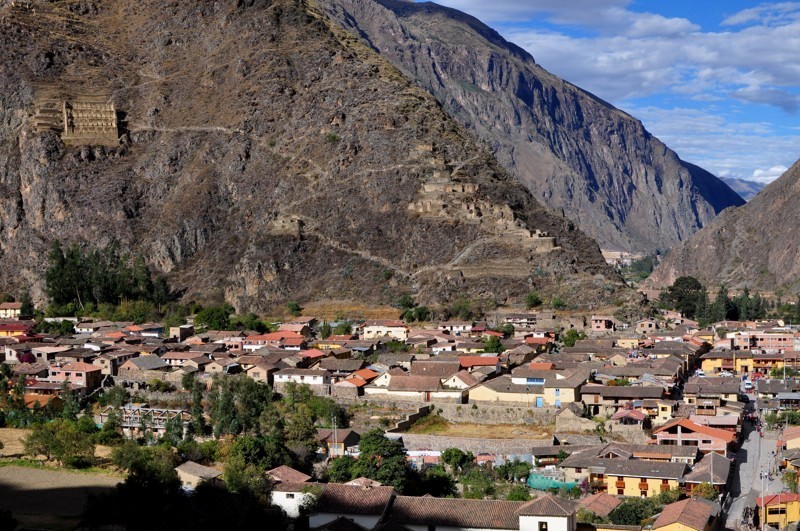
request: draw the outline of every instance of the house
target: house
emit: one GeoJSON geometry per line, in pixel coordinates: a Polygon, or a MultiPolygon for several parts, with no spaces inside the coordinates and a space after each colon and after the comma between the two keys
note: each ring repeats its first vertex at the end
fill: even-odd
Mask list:
{"type": "Polygon", "coordinates": [[[216,469],[202,465],[192,461],[187,461],[175,468],[182,485],[186,489],[193,490],[198,487],[201,483],[217,483],[221,484],[221,480],[222,472],[216,469]]]}
{"type": "Polygon", "coordinates": [[[363,339],[374,339],[388,337],[396,340],[403,341],[407,340],[409,336],[409,327],[403,321],[393,320],[372,320],[365,323],[363,329],[363,339]]]}
{"type": "Polygon", "coordinates": [[[655,399],[662,399],[664,394],[663,388],[659,386],[610,386],[587,384],[580,389],[580,394],[592,415],[597,415],[601,413],[601,410],[614,412],[628,403],[636,400],[655,399]]]}
{"type": "Polygon", "coordinates": [[[723,494],[727,490],[727,486],[732,466],[730,460],[726,457],[715,452],[710,452],[702,457],[684,477],[685,490],[687,495],[691,496],[694,489],[702,483],[707,483],[712,485],[716,489],[718,493],[723,494]]]}
{"type": "Polygon", "coordinates": [[[270,384],[274,383],[274,373],[281,369],[273,365],[265,362],[263,363],[259,363],[246,369],[246,374],[255,381],[270,384]]]}
{"type": "Polygon", "coordinates": [[[720,510],[720,506],[714,502],[702,499],[688,498],[665,506],[660,514],[652,524],[652,531],[710,531],[715,528],[716,519],[720,510]]]}
{"type": "Polygon", "coordinates": [[[608,316],[591,316],[591,331],[594,332],[601,333],[613,331],[615,330],[615,322],[613,318],[608,316]]]}
{"type": "Polygon", "coordinates": [[[655,320],[651,319],[645,319],[637,322],[635,327],[635,331],[637,334],[646,335],[654,333],[658,330],[658,324],[655,320]]]}
{"type": "Polygon", "coordinates": [[[465,370],[462,370],[447,379],[443,383],[443,387],[447,388],[464,389],[468,389],[478,384],[479,380],[475,378],[472,374],[465,370]]]}
{"type": "Polygon", "coordinates": [[[455,335],[465,335],[470,333],[472,329],[472,322],[460,321],[446,321],[439,323],[437,328],[442,331],[455,335]]]}
{"type": "Polygon", "coordinates": [[[267,476],[276,482],[293,483],[304,483],[310,481],[311,477],[295,469],[285,465],[281,465],[266,472],[267,476]]]}
{"type": "Polygon", "coordinates": [[[653,430],[653,434],[656,438],[658,445],[679,445],[697,447],[701,453],[716,452],[724,456],[727,455],[727,451],[733,447],[737,438],[735,433],[724,430],[699,425],[686,418],[676,418],[653,430]]]}
{"type": "Polygon", "coordinates": [[[485,356],[476,355],[474,356],[459,356],[458,360],[461,368],[470,372],[480,367],[489,367],[493,368],[495,373],[499,373],[501,364],[500,357],[495,355],[485,356]]]}
{"type": "Polygon", "coordinates": [[[340,518],[344,518],[365,529],[371,529],[375,527],[387,511],[396,494],[393,488],[382,486],[374,487],[354,486],[331,483],[323,484],[307,483],[278,483],[271,494],[271,503],[279,507],[291,518],[299,516],[301,507],[311,505],[315,508],[309,519],[309,527],[313,529],[330,523],[340,518]]]}
{"type": "Polygon", "coordinates": [[[574,453],[557,465],[565,472],[565,481],[579,481],[586,479],[600,491],[614,495],[638,497],[646,497],[655,496],[661,492],[672,489],[677,489],[686,470],[687,465],[682,462],[672,462],[637,459],[623,450],[612,451],[622,455],[598,457],[595,448],[574,453]]]}
{"type": "Polygon", "coordinates": [[[101,374],[115,376],[118,374],[119,367],[131,358],[138,356],[138,353],[122,350],[104,353],[100,355],[92,361],[92,364],[101,368],[101,374]]]}
{"type": "Polygon", "coordinates": [[[32,327],[28,325],[20,323],[0,323],[0,337],[13,337],[17,336],[30,335],[32,327]]]}
{"type": "Polygon", "coordinates": [[[606,517],[622,502],[618,498],[604,492],[599,492],[581,499],[577,502],[579,506],[594,513],[599,516],[606,517]]]}
{"type": "Polygon", "coordinates": [[[418,376],[435,377],[441,380],[444,380],[461,371],[461,365],[458,359],[450,359],[448,360],[414,360],[411,365],[410,375],[418,376]]]}
{"type": "Polygon", "coordinates": [[[154,355],[146,355],[132,358],[123,363],[119,368],[119,373],[130,373],[136,371],[164,371],[168,370],[170,366],[159,357],[154,355]]]}
{"type": "Polygon", "coordinates": [[[360,434],[350,429],[338,429],[334,430],[318,428],[317,431],[317,439],[320,444],[320,452],[332,457],[349,455],[353,454],[352,449],[357,446],[360,441],[360,434]]]}
{"type": "Polygon", "coordinates": [[[412,401],[429,402],[435,400],[449,401],[463,403],[468,391],[461,389],[446,389],[442,384],[442,378],[438,376],[399,375],[392,375],[387,387],[383,388],[371,385],[364,387],[364,393],[372,395],[385,395],[389,398],[412,401]]]}
{"type": "Polygon", "coordinates": [[[779,493],[760,497],[756,499],[756,505],[758,512],[758,522],[779,529],[786,529],[790,523],[800,522],[800,494],[784,493],[779,493]]]}
{"type": "Polygon", "coordinates": [[[22,306],[22,302],[5,302],[0,304],[0,319],[19,319],[21,312],[22,306]]]}
{"type": "Polygon", "coordinates": [[[273,377],[275,384],[284,384],[289,382],[293,382],[298,384],[317,385],[330,385],[332,382],[332,372],[325,370],[308,369],[296,368],[282,369],[274,373],[273,377]]]}
{"type": "Polygon", "coordinates": [[[51,366],[49,370],[49,381],[56,383],[60,383],[68,381],[72,384],[85,388],[90,391],[99,387],[103,379],[101,368],[91,364],[80,362],[74,362],[61,366],[51,366]]]}
{"type": "Polygon", "coordinates": [[[295,340],[300,344],[304,343],[306,338],[300,334],[292,331],[279,331],[271,333],[251,335],[243,339],[242,344],[242,350],[251,352],[266,346],[273,347],[281,347],[286,340],[290,339],[295,340]]]}

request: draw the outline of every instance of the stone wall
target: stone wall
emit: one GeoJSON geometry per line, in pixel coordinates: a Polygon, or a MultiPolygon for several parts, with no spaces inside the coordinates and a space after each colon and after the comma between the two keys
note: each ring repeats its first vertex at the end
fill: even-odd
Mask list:
{"type": "Polygon", "coordinates": [[[511,455],[530,455],[534,447],[549,446],[553,444],[553,439],[500,439],[464,438],[445,436],[414,434],[403,433],[399,436],[407,450],[419,450],[442,451],[448,448],[458,448],[464,451],[468,451],[474,454],[485,453],[511,455]]]}

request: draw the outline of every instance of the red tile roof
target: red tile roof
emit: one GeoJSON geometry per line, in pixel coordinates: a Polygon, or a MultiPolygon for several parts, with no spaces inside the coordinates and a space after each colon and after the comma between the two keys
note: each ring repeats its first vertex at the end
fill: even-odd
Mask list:
{"type": "Polygon", "coordinates": [[[784,493],[778,493],[780,494],[775,494],[757,498],[756,503],[757,507],[762,507],[800,501],[800,494],[784,493]]]}
{"type": "Polygon", "coordinates": [[[603,492],[600,492],[579,500],[578,504],[600,516],[608,516],[612,510],[618,506],[621,502],[618,498],[603,492]]]}
{"type": "Polygon", "coordinates": [[[293,468],[283,465],[277,467],[267,471],[267,475],[276,481],[280,482],[297,483],[303,483],[309,481],[311,477],[293,468]]]}
{"type": "Polygon", "coordinates": [[[459,356],[459,362],[461,367],[496,366],[499,360],[499,356],[459,356]]]}
{"type": "Polygon", "coordinates": [[[657,429],[653,430],[653,435],[662,432],[679,425],[683,428],[715,438],[724,440],[727,444],[735,440],[736,434],[725,430],[710,427],[697,424],[685,418],[681,418],[679,419],[673,419],[657,429]]]}

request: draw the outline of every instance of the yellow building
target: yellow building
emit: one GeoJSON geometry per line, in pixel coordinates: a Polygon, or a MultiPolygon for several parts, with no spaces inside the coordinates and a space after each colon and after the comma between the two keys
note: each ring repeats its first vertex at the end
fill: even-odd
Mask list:
{"type": "Polygon", "coordinates": [[[753,356],[750,352],[744,351],[711,351],[701,356],[701,369],[708,375],[725,371],[733,372],[738,374],[751,372],[753,369],[753,356]]]}
{"type": "Polygon", "coordinates": [[[632,459],[629,454],[616,457],[588,457],[573,455],[563,461],[559,466],[565,473],[565,482],[579,482],[586,478],[601,491],[615,496],[648,497],[655,496],[665,491],[678,488],[681,480],[687,469],[687,464],[683,462],[659,461],[640,459],[632,459]]]}
{"type": "Polygon", "coordinates": [[[714,528],[714,524],[718,513],[718,509],[713,502],[701,499],[689,498],[665,506],[659,516],[652,525],[652,531],[709,531],[714,528]]]}
{"type": "Polygon", "coordinates": [[[780,493],[757,498],[756,503],[758,510],[758,522],[782,529],[787,527],[791,523],[800,522],[800,495],[788,493],[780,493]]]}

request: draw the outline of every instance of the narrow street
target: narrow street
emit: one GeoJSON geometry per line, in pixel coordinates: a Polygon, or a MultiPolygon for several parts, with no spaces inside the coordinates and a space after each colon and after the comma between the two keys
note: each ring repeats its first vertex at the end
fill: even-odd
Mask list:
{"type": "MultiPolygon", "coordinates": [[[[743,426],[743,442],[735,457],[728,500],[723,508],[726,514],[725,529],[738,531],[744,529],[741,525],[741,521],[745,508],[755,506],[755,499],[761,496],[762,484],[760,475],[762,470],[768,471],[775,466],[774,459],[774,452],[778,434],[776,430],[765,432],[762,439],[753,425],[746,422],[743,426]]],[[[765,483],[765,490],[769,493],[775,493],[784,489],[778,474],[773,474],[773,478],[765,483]]],[[[751,405],[753,404],[751,395],[751,405]]]]}

